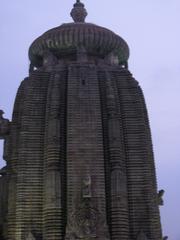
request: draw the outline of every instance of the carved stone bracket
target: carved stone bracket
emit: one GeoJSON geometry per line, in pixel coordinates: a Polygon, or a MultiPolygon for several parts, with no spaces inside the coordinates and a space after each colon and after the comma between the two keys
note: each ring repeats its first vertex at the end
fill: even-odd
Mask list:
{"type": "Polygon", "coordinates": [[[158,203],[161,207],[162,206],[164,205],[163,196],[165,192],[164,190],[160,190],[158,193],[158,197],[157,195],[158,199],[158,203]]]}
{"type": "Polygon", "coordinates": [[[10,128],[10,121],[7,119],[3,118],[3,115],[4,113],[1,109],[0,111],[0,139],[5,139],[8,134],[9,134],[10,128]]]}

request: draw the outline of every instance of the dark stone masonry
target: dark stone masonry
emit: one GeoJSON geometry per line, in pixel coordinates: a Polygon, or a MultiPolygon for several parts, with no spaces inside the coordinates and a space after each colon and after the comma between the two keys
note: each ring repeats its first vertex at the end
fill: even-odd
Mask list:
{"type": "Polygon", "coordinates": [[[30,47],[29,52],[30,65],[29,76],[22,81],[17,94],[14,107],[12,121],[3,118],[3,111],[0,111],[0,138],[4,140],[4,158],[8,164],[0,172],[0,239],[7,240],[94,240],[162,240],[159,206],[163,204],[162,196],[164,191],[157,192],[157,188],[150,130],[145,102],[141,88],[128,69],[129,47],[123,39],[108,29],[89,23],[84,23],[87,13],[82,2],[77,0],[71,13],[74,22],[65,24],[48,31],[34,41],[30,47]]]}

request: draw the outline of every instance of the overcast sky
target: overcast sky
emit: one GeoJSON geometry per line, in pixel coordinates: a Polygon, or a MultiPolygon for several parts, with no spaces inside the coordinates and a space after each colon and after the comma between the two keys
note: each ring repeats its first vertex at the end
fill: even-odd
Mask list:
{"type": "MultiPolygon", "coordinates": [[[[147,104],[151,126],[155,157],[159,189],[165,189],[166,192],[164,198],[165,206],[161,207],[161,216],[164,235],[168,235],[170,240],[180,240],[180,212],[179,208],[180,200],[180,132],[180,40],[180,0],[110,0],[84,0],[89,14],[87,18],[87,22],[92,22],[111,29],[125,39],[129,45],[131,53],[129,63],[130,70],[143,88],[147,104]]],[[[0,17],[0,108],[6,112],[5,117],[11,119],[14,100],[17,89],[21,81],[28,73],[28,49],[33,40],[47,30],[63,23],[72,21],[69,15],[74,0],[15,0],[11,1],[7,0],[1,0],[0,17]]],[[[0,153],[1,165],[3,165],[2,154],[2,141],[0,141],[0,153]]]]}

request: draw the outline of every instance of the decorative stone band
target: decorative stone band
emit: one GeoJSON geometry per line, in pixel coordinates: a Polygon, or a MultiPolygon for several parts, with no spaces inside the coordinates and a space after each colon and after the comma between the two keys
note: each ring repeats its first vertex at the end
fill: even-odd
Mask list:
{"type": "Polygon", "coordinates": [[[65,55],[71,55],[76,52],[79,47],[83,46],[87,52],[88,55],[103,57],[105,57],[109,54],[112,53],[118,56],[119,62],[122,63],[127,62],[129,55],[129,48],[126,42],[122,38],[111,31],[107,29],[93,24],[87,23],[67,23],[69,24],[64,24],[56,28],[50,30],[46,32],[41,36],[34,41],[30,47],[29,52],[29,57],[32,63],[36,66],[41,65],[42,57],[43,59],[44,52],[48,51],[52,51],[57,57],[61,57],[65,55]]]}

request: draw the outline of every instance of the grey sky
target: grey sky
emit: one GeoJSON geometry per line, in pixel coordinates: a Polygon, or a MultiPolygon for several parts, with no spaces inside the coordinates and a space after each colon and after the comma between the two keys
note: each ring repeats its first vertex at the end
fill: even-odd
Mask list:
{"type": "MultiPolygon", "coordinates": [[[[180,108],[180,50],[179,46],[180,42],[180,0],[127,0],[123,1],[117,0],[83,0],[89,13],[87,21],[109,28],[124,38],[129,45],[131,52],[129,64],[131,71],[142,87],[146,98],[151,126],[154,148],[157,171],[159,189],[164,188],[166,191],[164,199],[166,205],[161,208],[162,223],[164,235],[169,235],[169,240],[180,240],[180,231],[179,227],[180,217],[180,211],[178,208],[180,201],[180,189],[178,184],[180,181],[180,108]]],[[[0,51],[1,55],[0,60],[0,108],[6,112],[6,117],[11,118],[13,104],[16,92],[21,80],[28,75],[28,49],[33,40],[47,30],[62,23],[71,21],[69,14],[74,0],[37,0],[15,0],[11,1],[5,0],[1,0],[0,17],[0,51]]],[[[2,141],[0,141],[0,156],[2,156],[2,141]]],[[[1,159],[1,165],[5,164],[1,159]]]]}

